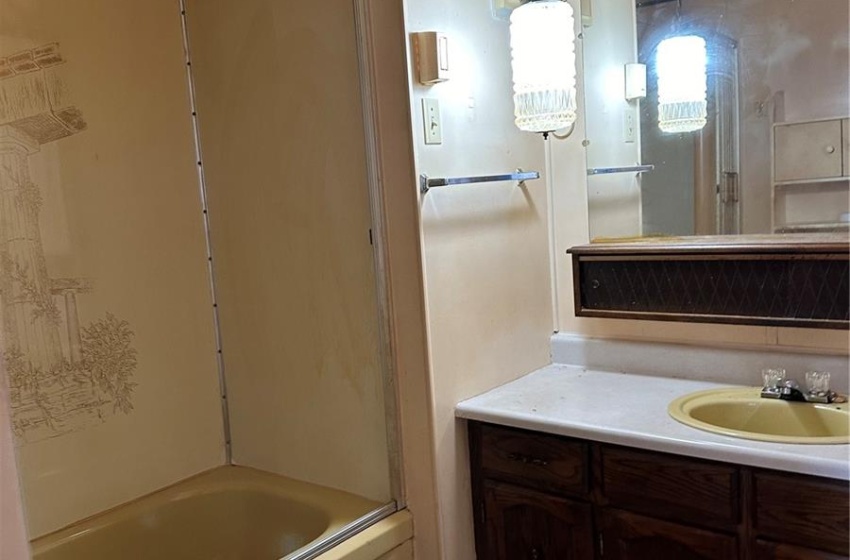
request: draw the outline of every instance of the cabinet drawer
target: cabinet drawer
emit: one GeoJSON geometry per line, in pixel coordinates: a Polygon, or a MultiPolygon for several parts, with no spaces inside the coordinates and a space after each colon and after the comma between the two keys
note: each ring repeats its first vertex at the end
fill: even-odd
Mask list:
{"type": "Polygon", "coordinates": [[[602,458],[602,485],[604,494],[611,505],[678,521],[684,521],[703,526],[731,529],[739,522],[739,470],[734,466],[662,454],[637,451],[619,447],[603,446],[601,450],[602,458]]]}
{"type": "Polygon", "coordinates": [[[816,548],[847,556],[850,519],[847,482],[764,471],[754,475],[755,495],[754,528],[757,536],[810,548],[816,548]]]}
{"type": "Polygon", "coordinates": [[[518,484],[560,491],[580,495],[588,492],[588,444],[554,436],[510,428],[480,424],[480,453],[481,467],[486,477],[500,479],[518,484]]]}

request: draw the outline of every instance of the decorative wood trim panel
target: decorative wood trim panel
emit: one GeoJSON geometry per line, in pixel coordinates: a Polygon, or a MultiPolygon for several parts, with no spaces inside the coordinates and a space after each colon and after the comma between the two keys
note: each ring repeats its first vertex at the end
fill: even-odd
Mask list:
{"type": "Polygon", "coordinates": [[[576,316],[611,318],[846,329],[850,326],[850,245],[847,241],[833,240],[816,242],[779,236],[770,242],[741,236],[719,241],[717,237],[668,242],[604,243],[572,247],[575,306],[576,316]]]}

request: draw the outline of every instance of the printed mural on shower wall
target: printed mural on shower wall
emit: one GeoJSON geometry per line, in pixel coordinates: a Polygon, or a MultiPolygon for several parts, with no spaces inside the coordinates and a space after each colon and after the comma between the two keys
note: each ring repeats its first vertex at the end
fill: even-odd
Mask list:
{"type": "Polygon", "coordinates": [[[109,313],[87,324],[81,324],[78,306],[84,306],[86,295],[95,288],[90,278],[64,278],[52,276],[45,254],[40,218],[43,203],[42,192],[31,178],[30,157],[47,145],[84,132],[87,126],[82,113],[72,102],[60,74],[65,63],[58,44],[52,43],[34,49],[0,54],[0,317],[0,340],[11,400],[13,430],[20,443],[32,442],[65,434],[105,420],[111,415],[131,413],[137,353],[133,346],[133,330],[127,322],[109,313]]]}

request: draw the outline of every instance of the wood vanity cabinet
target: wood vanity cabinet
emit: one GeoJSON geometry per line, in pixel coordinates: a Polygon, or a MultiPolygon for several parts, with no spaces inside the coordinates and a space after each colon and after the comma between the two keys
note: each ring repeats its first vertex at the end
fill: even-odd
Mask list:
{"type": "Polygon", "coordinates": [[[825,560],[848,559],[850,512],[847,482],[746,467],[575,439],[471,421],[469,430],[477,560],[825,560]]]}

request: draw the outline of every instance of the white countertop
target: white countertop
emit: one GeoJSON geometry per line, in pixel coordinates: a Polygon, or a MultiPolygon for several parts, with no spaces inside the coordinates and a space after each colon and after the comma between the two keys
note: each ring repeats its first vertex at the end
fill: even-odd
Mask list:
{"type": "Polygon", "coordinates": [[[850,445],[832,445],[777,444],[729,437],[692,428],[678,422],[668,415],[667,406],[673,399],[694,391],[730,386],[710,382],[595,371],[576,366],[552,365],[456,405],[456,417],[662,452],[792,472],[850,480],[850,445]]]}

